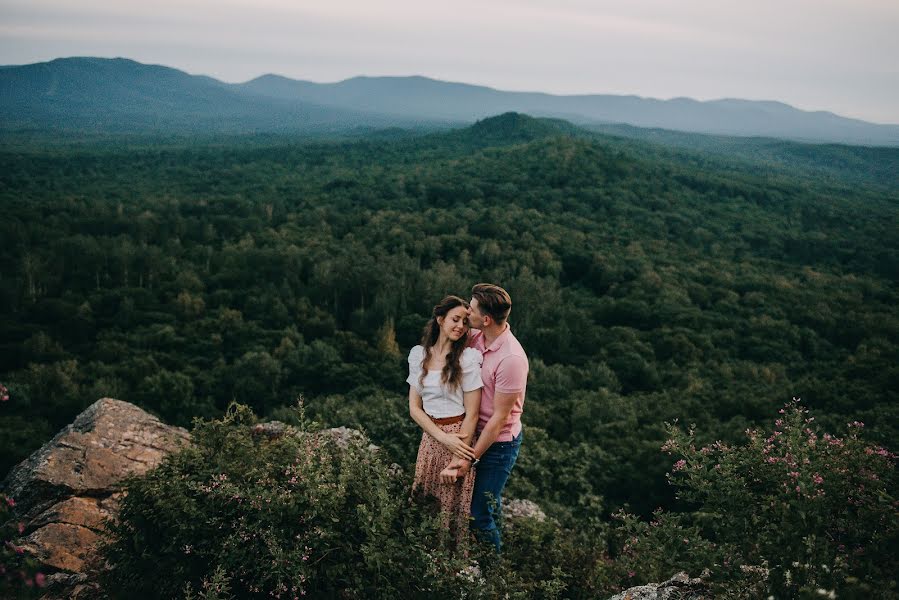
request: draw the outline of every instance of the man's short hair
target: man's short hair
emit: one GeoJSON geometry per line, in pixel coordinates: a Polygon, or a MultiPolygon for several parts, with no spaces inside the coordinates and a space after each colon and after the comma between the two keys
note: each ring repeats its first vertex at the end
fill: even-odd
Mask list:
{"type": "Polygon", "coordinates": [[[512,304],[510,295],[502,287],[492,284],[484,283],[480,283],[473,286],[472,291],[472,298],[477,300],[479,309],[481,313],[488,315],[498,324],[504,323],[510,314],[512,304]]]}

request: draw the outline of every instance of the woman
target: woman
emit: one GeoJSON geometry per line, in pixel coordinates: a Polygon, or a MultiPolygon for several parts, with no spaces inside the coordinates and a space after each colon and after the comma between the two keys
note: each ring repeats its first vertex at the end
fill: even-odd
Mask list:
{"type": "Polygon", "coordinates": [[[476,349],[467,348],[468,334],[468,303],[457,296],[447,296],[433,310],[431,318],[425,327],[421,345],[414,346],[409,354],[409,399],[410,415],[423,431],[417,458],[413,490],[436,497],[439,501],[444,523],[459,545],[468,535],[469,516],[474,480],[473,469],[450,484],[441,482],[440,474],[455,457],[474,458],[471,447],[478,419],[482,383],[480,369],[483,357],[476,349]]]}

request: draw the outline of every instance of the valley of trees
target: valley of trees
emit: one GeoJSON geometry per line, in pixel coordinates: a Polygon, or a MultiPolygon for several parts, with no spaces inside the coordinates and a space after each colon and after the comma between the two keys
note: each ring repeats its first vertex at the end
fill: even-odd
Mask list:
{"type": "Polygon", "coordinates": [[[785,402],[798,396],[826,430],[838,431],[854,420],[864,422],[866,440],[894,449],[899,431],[899,182],[892,180],[899,150],[882,150],[839,163],[841,148],[806,146],[801,165],[736,159],[575,130],[557,122],[506,114],[462,130],[418,136],[386,133],[356,140],[304,142],[288,138],[218,139],[213,143],[33,144],[0,147],[0,378],[11,398],[0,405],[0,470],[6,473],[97,398],[109,396],[133,402],[173,423],[189,427],[194,416],[217,417],[235,399],[266,418],[289,419],[296,397],[303,396],[308,415],[326,425],[360,427],[403,467],[413,463],[420,431],[407,415],[405,357],[434,305],[447,292],[466,296],[474,282],[503,284],[513,296],[512,327],[530,356],[531,372],[524,415],[525,441],[507,493],[536,501],[563,523],[607,518],[621,507],[648,518],[654,509],[687,510],[664,478],[673,461],[661,451],[667,422],[694,424],[698,442],[738,442],[747,428],[768,425],[785,402]],[[809,175],[817,152],[826,159],[827,178],[809,175]]]}

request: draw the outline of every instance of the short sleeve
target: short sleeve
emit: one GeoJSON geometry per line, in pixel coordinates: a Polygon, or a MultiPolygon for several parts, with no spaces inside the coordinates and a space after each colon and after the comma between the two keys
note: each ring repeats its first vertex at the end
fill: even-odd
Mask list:
{"type": "Polygon", "coordinates": [[[421,373],[421,364],[424,354],[424,349],[420,344],[412,348],[408,356],[409,370],[409,374],[406,380],[409,384],[417,390],[421,392],[421,387],[419,381],[421,373]]]}
{"type": "Polygon", "coordinates": [[[480,352],[473,348],[466,348],[463,352],[460,360],[462,369],[462,392],[470,392],[484,387],[481,375],[481,366],[483,358],[480,352]]]}
{"type": "Polygon", "coordinates": [[[501,361],[496,371],[496,384],[495,391],[501,393],[514,393],[519,392],[525,389],[527,381],[528,369],[528,362],[526,358],[522,356],[513,354],[506,357],[501,361]]]}

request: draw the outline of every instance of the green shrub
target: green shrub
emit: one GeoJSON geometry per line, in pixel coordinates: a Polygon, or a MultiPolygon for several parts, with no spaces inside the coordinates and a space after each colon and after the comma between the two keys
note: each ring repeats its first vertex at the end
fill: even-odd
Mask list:
{"type": "Polygon", "coordinates": [[[99,575],[102,588],[113,598],[196,598],[294,598],[303,597],[378,598],[458,595],[457,575],[468,564],[443,550],[440,529],[432,507],[410,501],[408,483],[367,447],[367,440],[350,441],[344,449],[327,433],[292,427],[273,437],[262,432],[249,408],[233,403],[222,420],[195,421],[192,446],[170,455],[147,475],[128,479],[118,521],[111,525],[101,552],[110,567],[99,575]]]}
{"type": "Polygon", "coordinates": [[[586,522],[581,529],[567,529],[550,520],[542,521],[531,518],[518,518],[511,524],[507,518],[503,534],[503,552],[498,562],[493,556],[485,556],[481,561],[486,567],[484,581],[481,585],[485,597],[535,599],[584,599],[605,598],[619,591],[618,574],[606,551],[605,534],[607,526],[589,526],[586,522]]]}
{"type": "Polygon", "coordinates": [[[676,571],[684,571],[695,577],[717,561],[719,553],[715,544],[703,538],[698,526],[690,523],[690,515],[667,513],[659,509],[653,514],[653,518],[648,522],[624,511],[614,513],[615,525],[613,531],[614,546],[619,551],[614,566],[615,576],[629,585],[640,585],[649,582],[659,582],[669,579],[676,571]]]}
{"type": "Polygon", "coordinates": [[[804,597],[834,594],[839,597],[894,597],[898,592],[894,578],[899,569],[899,522],[897,515],[895,456],[884,448],[866,445],[860,438],[863,423],[851,422],[843,438],[820,432],[806,410],[795,400],[785,406],[770,435],[747,429],[747,444],[731,446],[720,442],[697,448],[691,431],[669,427],[670,438],[662,448],[678,457],[668,478],[679,490],[678,497],[692,506],[694,511],[678,515],[658,515],[652,525],[641,524],[625,514],[623,530],[628,536],[622,547],[622,564],[631,561],[634,572],[641,568],[650,579],[670,575],[669,571],[708,565],[724,596],[744,597],[753,590],[779,598],[804,597]]]}
{"type": "Polygon", "coordinates": [[[109,568],[97,576],[111,598],[180,598],[195,599],[335,597],[346,598],[604,598],[628,586],[664,580],[680,570],[708,579],[716,598],[768,597],[793,598],[834,594],[840,597],[892,597],[897,592],[891,576],[898,570],[894,454],[860,441],[861,423],[852,423],[844,438],[819,433],[804,408],[791,402],[769,436],[750,429],[747,444],[697,447],[692,434],[671,426],[664,449],[679,457],[668,477],[690,509],[680,513],[657,511],[649,522],[620,511],[612,528],[593,518],[561,525],[556,520],[517,519],[506,523],[502,556],[480,546],[453,553],[431,502],[409,496],[409,477],[383,460],[384,451],[371,453],[364,435],[343,444],[306,422],[301,405],[288,428],[274,433],[258,424],[250,408],[233,403],[222,420],[195,420],[193,443],[142,477],[129,478],[118,521],[111,524],[101,552],[109,568]]]}
{"type": "Polygon", "coordinates": [[[196,599],[336,597],[345,598],[592,598],[601,592],[613,590],[601,525],[571,531],[551,521],[520,518],[504,532],[504,554],[498,558],[489,545],[451,550],[448,532],[441,527],[435,503],[424,498],[410,498],[410,477],[381,459],[384,452],[372,452],[364,435],[343,444],[307,421],[302,406],[291,416],[294,424],[275,434],[258,424],[250,408],[233,403],[222,420],[195,420],[192,445],[170,456],[145,476],[128,478],[118,520],[110,525],[100,552],[108,567],[97,575],[102,588],[111,598],[175,598],[196,599]]]}
{"type": "MultiPolygon", "coordinates": [[[[16,504],[14,498],[0,493],[0,598],[18,599],[37,598],[40,594],[40,590],[45,584],[45,575],[37,570],[37,561],[15,542],[24,531],[24,524],[15,518],[16,504]]],[[[0,383],[0,397],[6,394],[6,388],[0,383]]]]}

